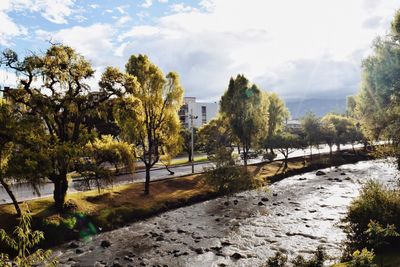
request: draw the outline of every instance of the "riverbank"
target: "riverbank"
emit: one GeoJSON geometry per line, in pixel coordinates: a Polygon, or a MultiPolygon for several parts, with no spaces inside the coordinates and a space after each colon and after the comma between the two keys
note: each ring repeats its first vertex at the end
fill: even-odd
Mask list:
{"type": "Polygon", "coordinates": [[[272,184],[265,189],[244,191],[227,197],[221,197],[166,212],[112,231],[101,233],[88,239],[65,244],[54,249],[54,255],[58,256],[62,266],[188,266],[192,267],[215,266],[263,266],[269,258],[279,251],[288,255],[290,261],[299,254],[308,259],[318,246],[323,246],[332,259],[331,264],[339,260],[343,249],[342,245],[346,238],[346,225],[342,221],[352,200],[358,196],[363,185],[372,178],[391,187],[397,183],[395,176],[398,171],[391,165],[387,164],[387,160],[360,161],[360,162],[322,169],[288,177],[272,184]]]}
{"type": "MultiPolygon", "coordinates": [[[[53,202],[51,198],[44,198],[27,202],[33,216],[33,228],[44,231],[46,239],[42,245],[46,247],[53,246],[75,239],[86,238],[97,233],[118,228],[130,223],[150,217],[169,210],[215,198],[220,196],[204,183],[203,174],[198,174],[151,182],[151,195],[143,196],[143,184],[139,183],[119,186],[103,191],[99,194],[96,190],[79,193],[72,193],[67,196],[69,209],[64,214],[60,214],[53,208],[53,202]]],[[[368,155],[363,154],[353,155],[349,153],[334,154],[333,160],[329,160],[329,155],[314,155],[313,162],[308,157],[304,163],[302,158],[294,158],[289,161],[289,166],[288,170],[282,170],[282,161],[277,161],[270,163],[260,163],[248,167],[255,178],[263,180],[267,184],[275,182],[289,176],[314,170],[369,159],[368,155]]],[[[0,228],[10,231],[15,222],[15,213],[11,205],[1,205],[0,210],[0,228]]]]}

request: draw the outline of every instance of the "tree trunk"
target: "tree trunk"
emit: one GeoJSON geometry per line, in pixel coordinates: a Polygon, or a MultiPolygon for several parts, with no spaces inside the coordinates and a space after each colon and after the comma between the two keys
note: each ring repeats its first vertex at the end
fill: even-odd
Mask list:
{"type": "Polygon", "coordinates": [[[310,160],[312,160],[312,145],[310,145],[310,160]]]}
{"type": "Polygon", "coordinates": [[[240,150],[240,146],[238,144],[237,148],[239,156],[241,152],[240,150]]]}
{"type": "Polygon", "coordinates": [[[355,156],[357,154],[353,143],[350,145],[352,145],[352,149],[355,156]]]}
{"type": "Polygon", "coordinates": [[[146,165],[146,169],[145,186],[144,193],[145,195],[149,195],[150,193],[150,175],[151,165],[147,164],[146,165]]]}
{"type": "Polygon", "coordinates": [[[18,216],[19,218],[21,215],[21,210],[15,196],[11,190],[9,185],[1,177],[0,182],[2,186],[3,186],[7,193],[10,197],[12,201],[18,216]]]}
{"type": "Polygon", "coordinates": [[[336,144],[337,146],[337,151],[340,151],[340,143],[336,144]]]}
{"type": "Polygon", "coordinates": [[[329,151],[330,155],[330,159],[332,159],[333,154],[332,150],[332,146],[330,145],[329,145],[330,153],[329,151]]]}
{"type": "Polygon", "coordinates": [[[192,155],[191,151],[188,151],[188,162],[191,162],[192,160],[192,155]]]}
{"type": "Polygon", "coordinates": [[[289,152],[287,147],[285,150],[284,159],[285,157],[284,164],[284,169],[285,171],[288,167],[288,162],[289,152]]]}
{"type": "Polygon", "coordinates": [[[64,172],[59,175],[58,175],[54,181],[54,189],[53,196],[55,203],[56,208],[60,211],[63,211],[64,206],[65,202],[65,199],[68,188],[68,183],[67,176],[66,172],[64,172]]]}

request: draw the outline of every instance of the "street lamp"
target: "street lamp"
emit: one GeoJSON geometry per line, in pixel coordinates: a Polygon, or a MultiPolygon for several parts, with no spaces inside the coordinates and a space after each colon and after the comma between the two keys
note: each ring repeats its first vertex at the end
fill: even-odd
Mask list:
{"type": "Polygon", "coordinates": [[[193,120],[198,118],[198,116],[194,116],[193,113],[193,109],[191,109],[191,115],[190,113],[189,117],[191,121],[191,155],[192,155],[191,159],[192,171],[192,175],[194,172],[194,127],[193,120]]]}

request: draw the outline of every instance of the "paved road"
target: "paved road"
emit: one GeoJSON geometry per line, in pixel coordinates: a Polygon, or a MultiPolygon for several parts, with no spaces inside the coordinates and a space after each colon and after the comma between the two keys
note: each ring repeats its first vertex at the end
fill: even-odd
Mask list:
{"type": "MultiPolygon", "coordinates": [[[[40,196],[38,196],[32,187],[25,183],[12,185],[12,190],[19,201],[23,201],[40,197],[52,196],[54,187],[50,182],[43,185],[39,188],[40,192],[40,196]]],[[[169,168],[176,174],[172,175],[165,169],[153,169],[151,172],[151,177],[152,181],[157,180],[185,175],[191,173],[191,165],[186,166],[178,166],[169,168]]],[[[117,176],[114,184],[119,184],[137,182],[143,182],[145,179],[145,171],[137,171],[136,173],[117,176]]],[[[69,192],[76,192],[86,190],[82,186],[82,182],[76,181],[71,181],[69,185],[69,192]]],[[[0,187],[0,204],[10,203],[11,200],[3,187],[0,187]]],[[[205,168],[213,166],[211,162],[203,162],[195,165],[195,173],[203,172],[205,168]]],[[[309,149],[305,150],[298,150],[289,155],[291,157],[296,157],[310,154],[309,153],[309,149]]],[[[319,153],[325,153],[329,152],[329,146],[322,146],[319,153]]],[[[261,162],[263,158],[259,157],[258,158],[249,160],[249,164],[261,162]]],[[[340,146],[342,150],[351,148],[351,145],[340,146]]],[[[318,153],[317,149],[313,149],[313,155],[318,153]]],[[[282,159],[283,157],[278,153],[277,159],[282,159]]],[[[361,147],[361,145],[357,145],[356,147],[361,147]]]]}

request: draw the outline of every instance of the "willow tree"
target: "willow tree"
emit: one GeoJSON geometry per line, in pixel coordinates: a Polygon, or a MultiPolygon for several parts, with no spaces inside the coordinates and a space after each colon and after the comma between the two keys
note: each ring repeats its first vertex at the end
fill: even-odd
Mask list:
{"type": "Polygon", "coordinates": [[[115,68],[109,68],[103,76],[103,80],[108,82],[100,83],[104,86],[118,85],[126,88],[126,94],[116,104],[115,109],[115,116],[121,129],[121,136],[127,141],[134,144],[136,148],[136,156],[144,163],[146,170],[145,188],[144,190],[145,194],[150,194],[150,171],[153,166],[163,158],[168,160],[179,151],[181,147],[180,128],[180,122],[178,112],[182,104],[183,98],[183,89],[180,83],[178,73],[171,72],[164,76],[163,72],[144,55],[132,55],[126,65],[126,73],[119,73],[115,68]]]}
{"type": "Polygon", "coordinates": [[[275,93],[270,93],[272,94],[268,94],[269,103],[268,112],[268,129],[267,133],[266,140],[263,140],[264,143],[269,143],[269,140],[277,131],[282,130],[285,122],[289,117],[290,113],[283,100],[275,93]]]}
{"type": "Polygon", "coordinates": [[[252,84],[242,75],[238,75],[235,79],[231,78],[229,84],[228,89],[222,97],[220,103],[220,111],[224,117],[226,117],[233,134],[237,137],[243,149],[244,161],[244,165],[247,166],[248,155],[250,148],[258,144],[260,139],[266,135],[268,128],[268,108],[269,102],[266,93],[261,91],[256,85],[252,84]]]}
{"type": "Polygon", "coordinates": [[[51,162],[48,171],[48,177],[54,184],[54,198],[56,206],[59,210],[63,209],[68,186],[67,173],[72,170],[74,161],[78,156],[87,142],[94,137],[95,133],[86,123],[88,117],[100,111],[101,104],[115,93],[114,88],[110,91],[104,90],[95,94],[89,91],[89,85],[85,82],[93,76],[94,72],[89,62],[71,48],[63,45],[53,45],[42,55],[30,55],[19,61],[17,54],[10,50],[4,51],[2,61],[8,68],[15,70],[20,78],[20,83],[16,89],[8,90],[6,96],[28,114],[32,114],[38,117],[46,129],[47,140],[41,148],[50,152],[48,157],[51,162]]]}
{"type": "Polygon", "coordinates": [[[392,22],[390,33],[386,36],[378,38],[373,45],[373,53],[362,62],[362,81],[360,91],[356,98],[356,112],[361,121],[361,125],[365,135],[371,140],[390,140],[391,144],[388,149],[389,154],[397,158],[398,167],[400,170],[400,11],[397,11],[392,22]]]}

